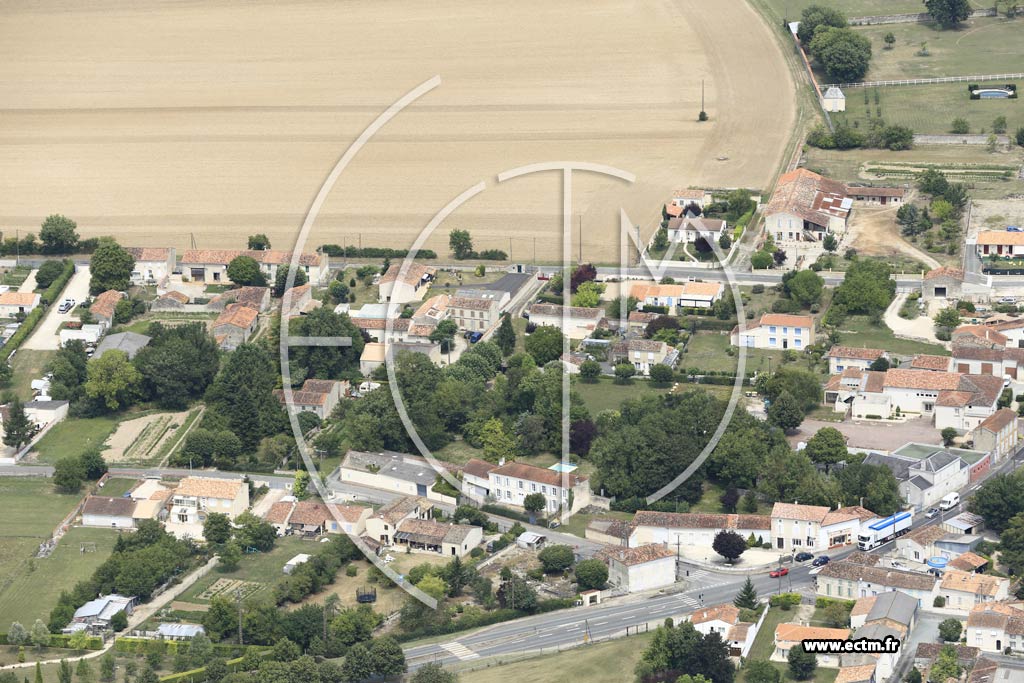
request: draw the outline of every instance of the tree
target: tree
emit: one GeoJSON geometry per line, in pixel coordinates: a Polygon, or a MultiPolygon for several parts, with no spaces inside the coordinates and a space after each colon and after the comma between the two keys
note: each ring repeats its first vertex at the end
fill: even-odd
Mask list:
{"type": "Polygon", "coordinates": [[[735,487],[730,486],[722,493],[719,499],[721,505],[724,511],[731,514],[736,512],[736,507],[740,499],[740,495],[735,487]]]}
{"type": "Polygon", "coordinates": [[[923,678],[921,672],[915,665],[904,679],[904,683],[922,683],[923,678]]]}
{"type": "Polygon", "coordinates": [[[807,307],[819,302],[823,289],[824,281],[818,274],[810,270],[803,270],[797,272],[784,283],[792,299],[796,301],[803,307],[807,307]]]}
{"type": "Polygon", "coordinates": [[[744,681],[747,683],[780,683],[781,675],[777,668],[766,660],[748,660],[744,668],[744,681]]]}
{"type": "Polygon", "coordinates": [[[763,270],[771,267],[774,262],[774,258],[770,252],[764,250],[760,250],[751,255],[751,265],[754,270],[763,270]]]}
{"type": "Polygon", "coordinates": [[[926,8],[926,12],[943,28],[951,28],[970,17],[972,9],[969,0],[924,0],[924,4],[926,8]]]}
{"type": "Polygon", "coordinates": [[[636,374],[636,370],[632,363],[624,361],[616,364],[614,367],[615,382],[618,384],[625,384],[629,383],[631,378],[636,374]]]}
{"type": "Polygon", "coordinates": [[[1014,138],[1017,145],[1024,147],[1024,125],[1015,131],[1014,138]]]}
{"type": "Polygon", "coordinates": [[[243,344],[230,354],[224,368],[211,385],[206,395],[208,406],[226,419],[228,429],[240,438],[245,449],[253,449],[264,437],[278,433],[284,428],[286,417],[279,401],[272,392],[277,386],[278,374],[271,358],[263,347],[252,344],[243,344]]]}
{"type": "Polygon", "coordinates": [[[816,655],[805,651],[802,643],[796,645],[789,650],[788,657],[788,669],[791,676],[796,680],[801,681],[813,678],[817,665],[816,655]]]}
{"type": "Polygon", "coordinates": [[[501,322],[495,336],[495,341],[502,352],[504,356],[509,356],[515,351],[516,335],[512,322],[510,314],[506,312],[502,315],[501,322]]]}
{"type": "Polygon", "coordinates": [[[659,364],[650,365],[649,374],[652,383],[665,386],[672,382],[674,375],[672,368],[667,365],[659,363],[659,364]]]}
{"type": "Polygon", "coordinates": [[[955,618],[948,618],[940,622],[938,629],[941,639],[946,642],[959,642],[962,629],[962,624],[960,620],[955,618]]]}
{"type": "Polygon", "coordinates": [[[828,6],[812,5],[805,8],[802,12],[797,34],[800,42],[806,45],[813,39],[819,26],[843,28],[849,25],[843,12],[828,6]]]}
{"type": "Polygon", "coordinates": [[[1024,567],[1024,513],[1017,513],[1011,520],[1000,536],[1000,559],[1013,573],[1019,573],[1024,567]]]}
{"type": "Polygon", "coordinates": [[[452,229],[449,235],[449,246],[455,258],[459,260],[463,260],[471,257],[473,253],[473,245],[470,233],[466,230],[452,229]]]}
{"type": "Polygon", "coordinates": [[[114,614],[111,618],[111,628],[116,632],[124,631],[128,626],[127,614],[122,610],[114,614]]]}
{"type": "Polygon", "coordinates": [[[785,250],[781,247],[776,249],[772,253],[773,262],[777,265],[781,266],[787,260],[788,256],[785,250]]]}
{"type": "Polygon", "coordinates": [[[525,344],[526,351],[532,356],[538,366],[545,366],[548,362],[559,359],[563,352],[564,336],[558,328],[550,326],[539,326],[531,334],[526,337],[525,344]]]}
{"type": "Polygon", "coordinates": [[[601,373],[601,365],[597,361],[588,359],[582,362],[580,366],[580,378],[587,382],[595,382],[601,373]]]}
{"type": "Polygon", "coordinates": [[[4,422],[4,435],[3,440],[4,444],[12,447],[17,450],[30,441],[35,430],[35,425],[26,415],[23,402],[15,395],[8,405],[8,414],[4,422]]]}
{"type": "Polygon", "coordinates": [[[577,584],[579,590],[601,590],[605,588],[608,578],[608,569],[604,562],[600,560],[591,558],[580,562],[575,566],[575,576],[577,584]]]}
{"type": "Polygon", "coordinates": [[[827,233],[823,239],[822,244],[823,248],[830,253],[834,253],[837,249],[839,244],[838,239],[831,233],[827,233]]]}
{"type": "Polygon", "coordinates": [[[445,670],[441,665],[435,662],[430,662],[417,669],[415,674],[410,678],[410,683],[458,683],[458,674],[445,670]]]}
{"type": "Polygon", "coordinates": [[[735,606],[741,609],[755,609],[758,605],[758,594],[749,576],[748,575],[745,581],[739,592],[733,602],[735,606]]]}
{"type": "Polygon", "coordinates": [[[734,531],[726,530],[722,530],[716,534],[712,546],[716,553],[724,557],[731,564],[743,554],[747,547],[745,539],[734,531]]]}
{"type": "Polygon", "coordinates": [[[542,565],[545,572],[550,574],[561,573],[571,567],[575,559],[573,551],[570,546],[557,544],[547,546],[538,553],[538,558],[542,565]]]}
{"type": "Polygon", "coordinates": [[[993,132],[997,134],[1005,134],[1008,126],[1006,116],[1000,115],[993,120],[992,127],[993,132]]]}
{"type": "Polygon", "coordinates": [[[758,502],[757,495],[754,489],[749,489],[741,499],[740,508],[743,513],[754,514],[757,512],[759,503],[758,502]]]}
{"type": "Polygon", "coordinates": [[[93,671],[88,660],[83,658],[79,660],[75,671],[76,679],[82,683],[90,683],[93,679],[93,671]]]}
{"type": "Polygon", "coordinates": [[[787,432],[796,429],[803,421],[804,413],[796,399],[787,391],[783,391],[769,406],[767,418],[769,423],[787,432]]]}
{"type": "Polygon", "coordinates": [[[849,456],[844,435],[836,429],[831,427],[825,427],[818,430],[816,434],[808,440],[805,450],[806,455],[814,462],[818,464],[825,464],[827,469],[833,464],[846,460],[849,456]]]}
{"type": "Polygon", "coordinates": [[[141,391],[145,399],[155,401],[160,408],[180,410],[186,408],[191,400],[202,395],[214,380],[220,367],[220,353],[216,342],[202,323],[192,323],[168,328],[155,322],[150,327],[151,342],[136,354],[133,363],[141,376],[141,391]]]}
{"type": "Polygon", "coordinates": [[[159,683],[159,677],[152,667],[148,663],[138,674],[137,678],[135,679],[135,683],[159,683]]]}
{"type": "Polygon", "coordinates": [[[428,338],[432,342],[440,344],[440,353],[450,353],[455,336],[458,332],[458,327],[454,320],[446,319],[439,322],[430,333],[428,338]]]}
{"type": "Polygon", "coordinates": [[[523,508],[529,513],[531,525],[536,523],[537,513],[541,512],[546,508],[547,500],[544,494],[539,492],[526,495],[523,500],[523,508]]]}
{"type": "Polygon", "coordinates": [[[230,520],[226,514],[213,512],[208,514],[207,518],[203,525],[203,536],[207,542],[217,545],[221,545],[227,542],[231,537],[232,533],[232,529],[230,520]]]}
{"type": "Polygon", "coordinates": [[[30,640],[33,645],[38,648],[49,646],[51,638],[50,632],[46,625],[40,619],[36,619],[30,631],[30,640]]]}
{"type": "Polygon", "coordinates": [[[291,352],[292,367],[305,369],[306,377],[324,379],[338,379],[354,373],[358,368],[358,362],[365,343],[361,333],[346,313],[339,314],[326,307],[319,307],[291,324],[292,333],[300,336],[317,337],[347,337],[351,339],[351,345],[312,346],[298,347],[291,352]]]}
{"type": "Polygon", "coordinates": [[[242,551],[237,542],[229,541],[224,546],[219,555],[219,567],[225,571],[232,571],[238,567],[242,558],[242,551]]]}
{"type": "Polygon", "coordinates": [[[659,627],[656,631],[635,670],[637,680],[670,680],[684,672],[694,680],[700,676],[711,683],[732,683],[735,677],[736,670],[729,657],[728,646],[716,631],[702,636],[690,622],[683,622],[673,628],[659,627]]]}
{"type": "Polygon", "coordinates": [[[135,366],[130,362],[126,353],[118,350],[110,350],[88,364],[87,379],[84,385],[84,389],[87,396],[101,401],[108,410],[114,411],[127,407],[138,397],[142,378],[135,366]]]}
{"type": "Polygon", "coordinates": [[[70,456],[58,460],[54,467],[53,481],[57,490],[63,493],[76,493],[80,490],[84,474],[83,466],[80,459],[75,457],[70,456]]]}
{"type": "Polygon", "coordinates": [[[943,445],[947,447],[952,445],[955,439],[959,435],[956,429],[952,427],[947,427],[941,430],[940,434],[943,441],[943,445]]]}
{"type": "Polygon", "coordinates": [[[955,306],[951,306],[940,310],[935,316],[934,319],[936,326],[941,327],[954,328],[958,326],[961,320],[959,312],[955,306]]]}
{"type": "Polygon", "coordinates": [[[512,457],[514,453],[514,442],[508,435],[501,420],[497,418],[491,418],[480,428],[479,439],[483,447],[483,458],[491,462],[498,462],[512,457]]]}
{"type": "Polygon", "coordinates": [[[236,257],[228,264],[227,271],[227,276],[234,284],[242,286],[267,286],[267,280],[258,263],[254,258],[243,254],[236,257]]]}
{"type": "MultiPolygon", "coordinates": [[[[279,298],[283,296],[285,291],[288,287],[287,282],[290,273],[293,269],[290,266],[280,265],[277,270],[274,282],[273,295],[279,298]]],[[[305,270],[301,267],[294,270],[295,275],[292,287],[299,287],[307,284],[308,280],[305,270]]],[[[345,291],[345,296],[347,300],[348,290],[346,286],[345,291]]],[[[337,283],[343,287],[343,283],[337,283]]]]}
{"type": "Polygon", "coordinates": [[[869,366],[868,370],[878,372],[883,372],[887,370],[891,367],[889,361],[886,357],[882,356],[873,361],[869,366]]]}
{"type": "Polygon", "coordinates": [[[100,659],[100,680],[109,683],[114,681],[116,668],[116,660],[113,649],[109,649],[100,659]]]}
{"type": "Polygon", "coordinates": [[[42,246],[43,253],[50,254],[60,254],[71,253],[76,249],[79,239],[77,232],[77,224],[72,220],[60,214],[49,215],[43,222],[39,236],[42,246]]]}
{"type": "Polygon", "coordinates": [[[64,271],[64,261],[48,260],[42,264],[36,273],[36,284],[39,289],[47,289],[64,271]]]}
{"type": "Polygon", "coordinates": [[[61,659],[57,669],[57,678],[59,683],[72,683],[73,669],[70,663],[65,659],[61,659]]]}
{"type": "Polygon", "coordinates": [[[836,602],[828,605],[823,611],[823,616],[824,620],[829,627],[836,628],[847,628],[850,624],[850,611],[844,604],[836,602]]]}
{"type": "Polygon", "coordinates": [[[271,242],[266,234],[258,233],[260,234],[249,235],[247,242],[247,248],[250,250],[267,250],[271,248],[271,242]]]}
{"type": "Polygon", "coordinates": [[[849,28],[824,27],[816,31],[810,45],[810,52],[816,61],[821,64],[830,78],[843,82],[852,82],[860,80],[867,72],[872,54],[871,40],[849,28]]]}
{"type": "Polygon", "coordinates": [[[537,604],[537,593],[525,580],[518,576],[513,575],[508,578],[504,578],[495,595],[499,605],[505,609],[514,609],[529,612],[535,611],[537,604]]]}
{"type": "Polygon", "coordinates": [[[953,119],[951,125],[950,132],[954,134],[965,134],[969,133],[969,123],[964,117],[958,117],[953,119]]]}
{"type": "Polygon", "coordinates": [[[206,666],[206,681],[209,683],[219,683],[229,672],[228,666],[225,659],[220,656],[209,661],[206,666]]]}
{"type": "Polygon", "coordinates": [[[22,624],[16,621],[11,624],[11,625],[7,633],[7,641],[9,645],[18,646],[26,644],[30,642],[30,637],[28,632],[22,624]]]}
{"type": "Polygon", "coordinates": [[[369,652],[371,665],[376,677],[393,678],[400,676],[408,670],[403,650],[396,640],[390,636],[382,636],[373,639],[369,652]]]}
{"type": "Polygon", "coordinates": [[[884,312],[894,297],[896,284],[891,278],[891,270],[889,264],[873,259],[857,259],[849,267],[843,281],[835,290],[833,298],[833,307],[838,305],[851,314],[863,314],[868,315],[884,312]]]}
{"type": "MultiPolygon", "coordinates": [[[[969,506],[970,511],[982,516],[987,528],[1001,535],[1009,526],[1014,517],[1024,511],[1024,470],[1016,470],[1008,474],[998,474],[986,480],[971,499],[969,506]]],[[[1004,544],[1006,538],[1001,538],[1004,544]]]]}
{"type": "Polygon", "coordinates": [[[885,44],[885,48],[892,50],[896,42],[896,37],[891,31],[887,32],[883,39],[885,44]]]}
{"type": "Polygon", "coordinates": [[[90,295],[94,296],[108,290],[123,291],[128,289],[131,275],[135,262],[134,257],[111,238],[100,238],[90,260],[90,295]]]}
{"type": "Polygon", "coordinates": [[[35,664],[35,677],[34,679],[35,683],[43,683],[43,680],[40,663],[37,661],[35,664]]]}
{"type": "Polygon", "coordinates": [[[945,681],[950,678],[958,680],[963,668],[959,665],[957,652],[955,646],[951,645],[944,645],[940,651],[938,656],[930,669],[929,676],[929,681],[945,681]]]}

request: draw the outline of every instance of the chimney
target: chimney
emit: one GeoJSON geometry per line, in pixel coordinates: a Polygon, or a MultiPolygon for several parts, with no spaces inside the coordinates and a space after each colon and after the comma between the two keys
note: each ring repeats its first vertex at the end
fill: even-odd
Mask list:
{"type": "Polygon", "coordinates": [[[505,462],[505,458],[503,457],[502,456],[499,460],[499,467],[504,466],[505,462]]]}

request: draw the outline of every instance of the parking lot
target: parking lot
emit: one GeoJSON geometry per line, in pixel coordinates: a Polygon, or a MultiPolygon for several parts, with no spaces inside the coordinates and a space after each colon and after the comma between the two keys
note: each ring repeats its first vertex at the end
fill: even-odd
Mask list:
{"type": "Polygon", "coordinates": [[[787,437],[788,441],[794,446],[800,442],[805,442],[819,430],[824,427],[832,427],[840,431],[848,440],[848,445],[852,447],[885,451],[891,451],[909,442],[916,442],[937,445],[941,443],[941,437],[929,418],[916,418],[898,424],[869,421],[861,422],[846,421],[842,422],[832,422],[820,420],[808,419],[803,422],[796,433],[787,437]]]}

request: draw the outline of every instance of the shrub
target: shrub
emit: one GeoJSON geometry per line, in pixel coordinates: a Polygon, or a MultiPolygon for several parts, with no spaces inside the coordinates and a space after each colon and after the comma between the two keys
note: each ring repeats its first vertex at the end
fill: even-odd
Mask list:
{"type": "Polygon", "coordinates": [[[933,607],[940,608],[945,607],[945,597],[941,596],[936,596],[933,601],[933,607]]]}

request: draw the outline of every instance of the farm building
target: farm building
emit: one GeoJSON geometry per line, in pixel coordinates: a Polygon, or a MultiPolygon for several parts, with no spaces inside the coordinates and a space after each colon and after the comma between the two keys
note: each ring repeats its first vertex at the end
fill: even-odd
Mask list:
{"type": "Polygon", "coordinates": [[[772,195],[764,210],[766,228],[778,242],[789,241],[821,241],[826,234],[844,232],[851,212],[852,203],[843,184],[802,168],[783,174],[780,178],[772,195]]]}
{"type": "Polygon", "coordinates": [[[846,99],[845,95],[839,87],[830,85],[822,96],[822,106],[825,111],[830,112],[844,112],[846,109],[846,99]]]}
{"type": "Polygon", "coordinates": [[[673,584],[676,578],[676,559],[675,552],[660,544],[649,544],[636,547],[611,547],[601,550],[598,555],[609,567],[609,583],[629,592],[637,592],[660,588],[673,584]]]}
{"type": "Polygon", "coordinates": [[[135,528],[133,514],[136,503],[131,497],[115,497],[89,496],[82,509],[82,522],[84,526],[111,528],[135,528]]]}

